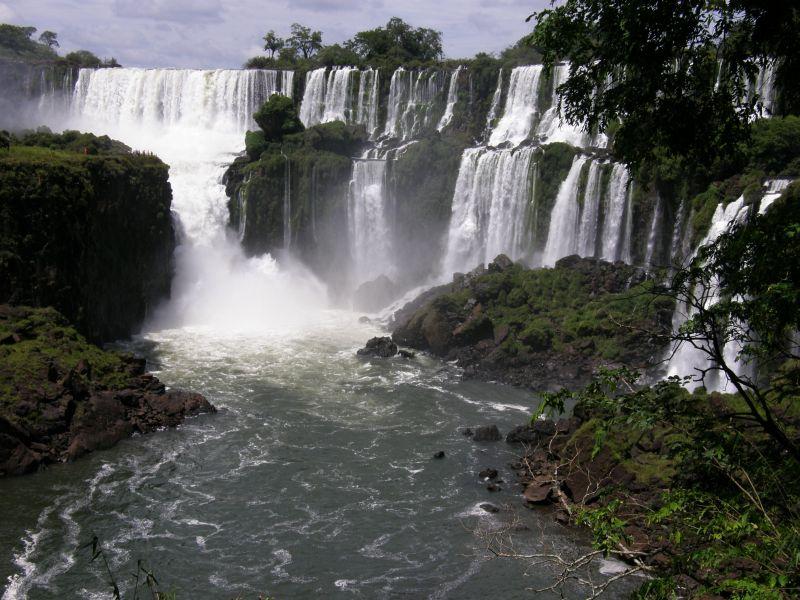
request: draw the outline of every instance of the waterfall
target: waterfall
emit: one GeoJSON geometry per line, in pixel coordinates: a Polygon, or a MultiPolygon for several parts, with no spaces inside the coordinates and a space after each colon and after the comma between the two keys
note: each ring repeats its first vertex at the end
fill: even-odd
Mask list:
{"type": "Polygon", "coordinates": [[[437,131],[441,131],[452,121],[454,114],[454,110],[458,97],[458,87],[459,75],[463,67],[459,66],[451,73],[446,106],[445,111],[437,126],[437,131]]]}
{"type": "Polygon", "coordinates": [[[291,94],[291,78],[277,71],[263,70],[216,70],[210,71],[175,69],[118,69],[80,69],[73,97],[73,110],[76,116],[95,116],[105,122],[126,126],[180,126],[242,132],[254,125],[252,114],[274,93],[291,94]]]}
{"type": "Polygon", "coordinates": [[[760,66],[756,79],[753,83],[752,94],[758,95],[758,100],[761,105],[761,113],[765,116],[770,116],[773,114],[775,102],[775,88],[774,84],[775,78],[775,66],[774,61],[770,61],[760,66]]]}
{"type": "Polygon", "coordinates": [[[507,96],[502,117],[492,132],[488,144],[495,147],[507,142],[513,145],[517,145],[529,138],[534,124],[534,120],[538,114],[538,100],[539,86],[542,70],[542,65],[535,65],[514,68],[511,73],[507,96]]]}
{"type": "Polygon", "coordinates": [[[348,202],[348,228],[355,283],[357,285],[381,275],[393,276],[391,253],[391,234],[385,189],[386,171],[386,160],[367,156],[354,162],[348,202]]]}
{"type": "MultiPolygon", "coordinates": [[[[352,97],[351,84],[353,74],[358,72],[357,68],[349,67],[334,67],[329,74],[326,86],[323,115],[320,122],[341,121],[347,123],[352,122],[351,111],[351,101],[352,97]]],[[[309,123],[312,125],[317,123],[309,123]]]]}
{"type": "Polygon", "coordinates": [[[654,265],[659,236],[659,227],[663,219],[663,203],[660,195],[657,195],[648,237],[645,259],[645,268],[652,268],[654,265]]]}
{"type": "Polygon", "coordinates": [[[170,301],[155,312],[146,326],[150,331],[188,326],[224,332],[291,329],[302,326],[327,304],[325,288],[306,274],[298,273],[288,265],[281,266],[269,255],[247,258],[241,249],[237,235],[228,231],[228,201],[221,178],[233,155],[243,150],[244,131],[253,127],[252,114],[273,93],[291,94],[291,77],[278,71],[246,70],[101,69],[80,71],[73,98],[71,121],[62,125],[119,139],[135,149],[154,152],[170,165],[169,180],[173,194],[172,207],[180,224],[175,273],[170,301]]]}
{"type": "Polygon", "coordinates": [[[559,110],[559,99],[558,88],[569,78],[569,64],[562,64],[553,66],[551,97],[550,107],[542,116],[536,133],[541,139],[541,143],[563,142],[580,148],[597,147],[605,147],[609,144],[607,137],[603,134],[592,135],[584,129],[582,125],[572,124],[563,119],[559,110]]]}
{"type": "Polygon", "coordinates": [[[630,175],[626,167],[616,162],[612,168],[605,208],[605,216],[603,224],[601,258],[612,262],[625,259],[623,248],[630,238],[631,234],[630,229],[632,222],[632,212],[629,206],[630,201],[629,188],[630,175]],[[622,222],[626,217],[627,212],[628,223],[625,227],[622,222]]]}
{"type": "Polygon", "coordinates": [[[307,127],[320,123],[325,112],[325,101],[326,73],[327,69],[323,67],[307,72],[303,98],[301,104],[299,116],[302,123],[307,127]]]}
{"type": "Polygon", "coordinates": [[[592,160],[589,167],[580,220],[580,225],[578,234],[577,251],[581,256],[595,256],[596,252],[597,231],[599,216],[599,211],[602,188],[601,183],[601,163],[592,160]]]}
{"type": "Polygon", "coordinates": [[[388,101],[386,126],[384,132],[385,136],[407,140],[429,129],[433,123],[433,114],[436,103],[443,89],[443,75],[441,71],[429,69],[418,71],[409,71],[401,67],[393,73],[390,83],[390,91],[388,101]]]}
{"type": "Polygon", "coordinates": [[[549,228],[542,261],[545,266],[553,266],[558,259],[573,254],[577,253],[578,213],[579,209],[577,201],[580,175],[585,163],[588,159],[582,156],[576,156],[567,176],[560,186],[551,215],[549,228]]]}
{"type": "Polygon", "coordinates": [[[379,71],[370,68],[362,72],[359,80],[358,99],[356,114],[356,121],[361,124],[364,124],[370,137],[373,137],[378,127],[378,109],[379,99],[378,95],[379,85],[379,71]]]}
{"type": "Polygon", "coordinates": [[[498,79],[497,84],[487,116],[487,130],[491,131],[495,120],[497,119],[502,94],[503,78],[503,69],[501,68],[498,73],[498,79]]]}
{"type": "Polygon", "coordinates": [[[443,262],[443,273],[449,274],[455,271],[472,269],[478,264],[494,258],[497,254],[504,253],[515,259],[521,259],[530,246],[527,234],[527,213],[531,198],[531,161],[533,154],[533,148],[522,148],[514,150],[496,150],[479,147],[467,149],[462,156],[454,194],[450,227],[446,252],[443,262]]]}

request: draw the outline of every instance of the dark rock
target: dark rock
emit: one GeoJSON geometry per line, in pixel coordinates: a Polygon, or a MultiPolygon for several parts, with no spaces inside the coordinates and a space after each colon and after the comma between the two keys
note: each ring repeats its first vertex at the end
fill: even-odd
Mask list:
{"type": "Polygon", "coordinates": [[[374,337],[367,342],[365,348],[358,350],[357,354],[360,356],[387,358],[394,356],[398,353],[397,345],[388,337],[374,337]]]}
{"type": "Polygon", "coordinates": [[[491,483],[487,484],[486,489],[491,492],[495,492],[503,490],[502,489],[502,488],[494,483],[491,483]]]}
{"type": "Polygon", "coordinates": [[[465,429],[461,430],[462,435],[467,436],[465,437],[470,437],[474,436],[474,431],[470,428],[463,428],[465,429]]]}
{"type": "Polygon", "coordinates": [[[555,515],[555,520],[559,523],[563,525],[568,525],[570,522],[570,516],[568,512],[562,509],[557,511],[555,515]]]}
{"type": "Polygon", "coordinates": [[[397,353],[402,357],[408,359],[412,359],[416,357],[416,353],[407,350],[401,349],[397,353]]]}
{"type": "Polygon", "coordinates": [[[526,487],[523,495],[526,501],[531,504],[548,504],[551,502],[552,490],[552,482],[548,479],[540,479],[534,478],[526,487]]]}
{"type": "Polygon", "coordinates": [[[536,444],[539,440],[539,435],[530,425],[524,425],[516,427],[509,432],[506,437],[506,443],[519,443],[531,445],[536,444]]]}
{"type": "Polygon", "coordinates": [[[482,479],[488,479],[492,480],[497,478],[498,474],[498,470],[490,468],[486,468],[479,472],[479,477],[482,479]]]}
{"type": "Polygon", "coordinates": [[[353,300],[353,305],[356,310],[374,313],[387,306],[398,296],[398,289],[395,283],[385,275],[381,275],[375,279],[362,284],[354,293],[353,300]]]}
{"type": "Polygon", "coordinates": [[[494,328],[493,337],[494,335],[494,345],[498,346],[508,337],[510,330],[508,326],[504,324],[494,328]]]}
{"type": "Polygon", "coordinates": [[[501,433],[495,424],[487,426],[479,427],[474,430],[473,440],[479,442],[487,442],[498,441],[502,439],[501,433]]]}
{"type": "Polygon", "coordinates": [[[437,451],[433,456],[434,459],[441,459],[445,458],[445,452],[443,451],[437,451]]]}
{"type": "Polygon", "coordinates": [[[513,261],[505,254],[499,254],[488,266],[488,272],[502,272],[508,269],[514,265],[513,261]]]}
{"type": "Polygon", "coordinates": [[[481,509],[489,513],[493,513],[494,514],[500,512],[500,509],[496,506],[490,503],[482,503],[480,506],[481,509]]]}

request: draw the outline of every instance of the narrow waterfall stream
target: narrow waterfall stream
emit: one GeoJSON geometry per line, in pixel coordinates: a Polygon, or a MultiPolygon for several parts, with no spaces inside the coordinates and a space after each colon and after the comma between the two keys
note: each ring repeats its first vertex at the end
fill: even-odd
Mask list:
{"type": "MultiPolygon", "coordinates": [[[[355,350],[380,329],[358,321],[359,314],[329,308],[323,286],[299,266],[267,256],[247,258],[240,249],[237,232],[228,230],[226,199],[220,179],[226,164],[239,152],[254,109],[271,93],[291,93],[291,76],[275,72],[113,69],[81,72],[68,125],[113,136],[137,149],[155,152],[168,163],[180,238],[172,297],[149,321],[142,334],[122,347],[146,355],[149,367],[168,385],[201,390],[221,412],[192,419],[177,429],[133,438],[76,462],[22,478],[0,480],[0,512],[10,517],[0,524],[0,578],[6,582],[2,600],[108,597],[107,577],[79,547],[97,535],[125,594],[139,558],[154,570],[163,588],[177,590],[179,598],[300,597],[528,598],[527,588],[551,584],[553,575],[546,566],[531,570],[526,562],[487,560],[484,541],[475,531],[525,526],[519,549],[570,554],[584,550],[586,541],[552,523],[551,517],[522,508],[508,465],[517,451],[503,443],[481,445],[461,435],[461,428],[496,423],[504,432],[526,420],[537,401],[523,390],[461,380],[458,369],[430,358],[373,362],[357,359],[355,350]],[[485,467],[498,467],[505,482],[500,492],[489,493],[476,474],[485,467]],[[501,508],[495,515],[479,508],[486,501],[501,508]],[[430,459],[439,450],[445,451],[445,460],[430,459]]],[[[351,215],[356,235],[380,235],[380,212],[374,203],[386,163],[358,161],[353,196],[363,196],[365,212],[351,215]]],[[[363,93],[377,84],[377,75],[360,87],[363,93]]],[[[367,265],[383,260],[375,254],[363,258],[367,265]]],[[[504,159],[524,162],[525,151],[504,159]]],[[[427,92],[408,90],[411,97],[424,97],[427,92]]],[[[373,122],[367,108],[358,117],[373,122]]]]}

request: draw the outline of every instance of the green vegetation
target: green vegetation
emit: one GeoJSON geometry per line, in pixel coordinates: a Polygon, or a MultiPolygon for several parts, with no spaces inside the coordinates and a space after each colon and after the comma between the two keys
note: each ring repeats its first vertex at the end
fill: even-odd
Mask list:
{"type": "MultiPolygon", "coordinates": [[[[52,308],[9,307],[0,305],[0,407],[5,411],[17,404],[20,398],[35,394],[46,395],[55,391],[58,384],[57,378],[48,374],[57,373],[69,373],[82,361],[90,363],[93,382],[102,389],[115,389],[123,387],[129,383],[130,377],[124,362],[116,353],[104,351],[90,343],[74,329],[62,315],[52,308]]],[[[35,419],[39,415],[29,414],[28,419],[35,419]]]]}
{"type": "Polygon", "coordinates": [[[279,141],[286,135],[303,131],[303,126],[297,114],[292,100],[286,96],[275,94],[254,114],[254,119],[263,132],[265,141],[272,142],[279,141]]]}
{"type": "Polygon", "coordinates": [[[9,151],[0,154],[0,300],[13,303],[55,307],[92,340],[108,340],[129,335],[155,303],[169,293],[174,237],[170,212],[171,193],[168,181],[168,167],[155,156],[128,152],[125,146],[108,138],[70,132],[59,136],[43,130],[13,141],[9,151]]]}
{"type": "Polygon", "coordinates": [[[87,50],[80,50],[69,53],[63,58],[58,55],[55,49],[60,46],[57,37],[57,33],[47,30],[40,35],[37,42],[31,38],[38,31],[35,27],[0,24],[0,59],[19,61],[44,62],[56,62],[68,67],[85,68],[120,67],[119,63],[113,58],[102,60],[87,50]]]}
{"type": "Polygon", "coordinates": [[[560,90],[566,115],[577,123],[587,119],[589,127],[603,130],[612,122],[619,123],[613,143],[615,155],[634,167],[650,160],[662,148],[668,157],[682,157],[690,169],[711,169],[727,176],[737,171],[743,143],[750,137],[749,123],[758,112],[760,99],[747,92],[759,66],[774,61],[783,113],[795,111],[800,93],[800,57],[800,14],[790,4],[743,1],[734,3],[694,2],[641,3],[634,0],[617,1],[569,0],[536,16],[537,24],[529,42],[542,52],[546,65],[563,59],[571,62],[570,76],[560,90]]]}

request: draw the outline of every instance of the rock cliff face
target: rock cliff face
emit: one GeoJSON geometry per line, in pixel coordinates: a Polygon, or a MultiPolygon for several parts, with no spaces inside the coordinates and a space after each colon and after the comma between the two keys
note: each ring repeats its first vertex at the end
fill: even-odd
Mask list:
{"type": "Polygon", "coordinates": [[[174,427],[183,421],[185,417],[203,412],[215,412],[214,408],[202,395],[178,390],[168,390],[153,376],[145,373],[145,360],[105,351],[89,343],[69,325],[64,317],[51,308],[40,309],[0,305],[0,476],[29,473],[44,465],[71,460],[92,451],[107,448],[135,432],[146,433],[162,427],[174,427]]]}
{"type": "Polygon", "coordinates": [[[568,257],[559,261],[554,269],[529,270],[500,255],[486,269],[480,268],[467,275],[456,275],[452,284],[427,292],[422,299],[396,313],[393,340],[399,345],[427,351],[463,366],[466,376],[494,380],[539,390],[548,390],[563,387],[574,388],[586,383],[595,369],[602,365],[623,364],[634,367],[647,367],[660,357],[670,331],[672,302],[646,294],[653,282],[645,281],[642,272],[621,263],[612,264],[595,259],[568,257]]]}
{"type": "Polygon", "coordinates": [[[119,151],[117,147],[95,154],[82,152],[98,152],[97,145],[87,140],[87,146],[78,152],[17,145],[0,152],[0,302],[55,307],[92,341],[107,341],[128,336],[136,330],[156,303],[169,294],[175,238],[170,210],[171,196],[167,166],[154,156],[119,151]]]}

